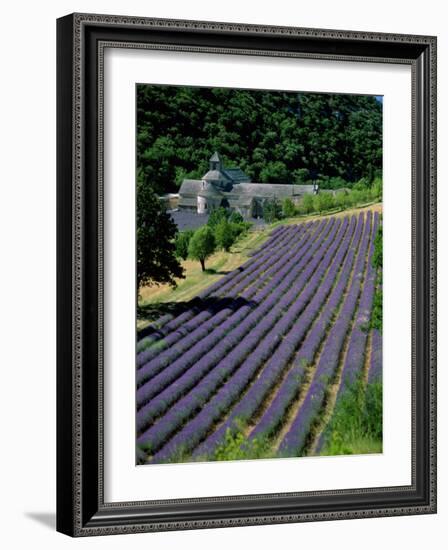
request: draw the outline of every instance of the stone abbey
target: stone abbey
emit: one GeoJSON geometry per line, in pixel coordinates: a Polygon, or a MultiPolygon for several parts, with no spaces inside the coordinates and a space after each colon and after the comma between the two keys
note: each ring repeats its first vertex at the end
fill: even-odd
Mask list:
{"type": "Polygon", "coordinates": [[[209,213],[213,208],[224,207],[239,213],[246,219],[261,217],[263,212],[263,205],[265,201],[275,199],[282,200],[288,197],[297,203],[304,194],[316,194],[318,190],[316,185],[277,184],[267,183],[252,183],[247,175],[239,168],[225,168],[218,154],[216,151],[210,159],[209,171],[199,180],[185,179],[180,187],[178,208],[203,214],[209,213]]]}

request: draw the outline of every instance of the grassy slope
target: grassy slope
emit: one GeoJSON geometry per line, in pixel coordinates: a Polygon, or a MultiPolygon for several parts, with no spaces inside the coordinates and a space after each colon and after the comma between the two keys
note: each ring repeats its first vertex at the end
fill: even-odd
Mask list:
{"type": "Polygon", "coordinates": [[[229,272],[233,271],[249,259],[249,253],[260,246],[268,238],[271,227],[250,233],[233,246],[230,252],[218,251],[206,260],[206,271],[202,272],[199,261],[190,260],[182,261],[186,278],[177,280],[177,287],[173,288],[166,284],[147,286],[141,290],[139,301],[139,312],[137,324],[138,329],[143,328],[147,323],[155,318],[164,310],[163,305],[174,302],[179,303],[186,302],[229,272]]]}

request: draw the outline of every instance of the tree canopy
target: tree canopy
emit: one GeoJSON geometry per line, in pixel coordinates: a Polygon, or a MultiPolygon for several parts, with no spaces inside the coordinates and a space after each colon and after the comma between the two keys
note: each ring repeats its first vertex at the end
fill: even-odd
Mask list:
{"type": "Polygon", "coordinates": [[[138,183],[137,190],[137,287],[147,284],[164,283],[175,285],[175,278],[183,278],[183,268],[175,256],[175,244],[174,240],[177,230],[176,226],[171,217],[165,211],[159,199],[150,186],[138,183]]]}
{"type": "Polygon", "coordinates": [[[205,271],[205,260],[212,255],[216,248],[216,242],[214,234],[212,230],[208,225],[205,225],[195,231],[190,241],[188,251],[188,255],[192,258],[200,261],[202,271],[205,271]]]}
{"type": "Polygon", "coordinates": [[[219,151],[226,166],[238,166],[249,175],[254,182],[291,183],[308,183],[312,180],[333,178],[342,186],[356,181],[363,177],[371,181],[382,169],[382,104],[373,96],[341,94],[326,94],[271,91],[149,85],[144,84],[137,86],[137,161],[144,183],[151,185],[157,193],[176,192],[185,177],[199,179],[208,169],[208,159],[215,150],[219,151]]]}

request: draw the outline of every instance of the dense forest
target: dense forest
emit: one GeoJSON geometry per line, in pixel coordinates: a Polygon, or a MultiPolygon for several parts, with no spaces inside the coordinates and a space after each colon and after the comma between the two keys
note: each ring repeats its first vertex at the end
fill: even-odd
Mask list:
{"type": "Polygon", "coordinates": [[[208,159],[216,149],[227,167],[239,167],[249,175],[253,182],[292,183],[303,184],[316,180],[325,188],[350,187],[362,178],[367,184],[382,172],[382,104],[373,96],[306,93],[149,85],[137,85],[137,159],[139,184],[150,184],[157,193],[176,192],[184,178],[199,179],[208,169],[208,159]]]}

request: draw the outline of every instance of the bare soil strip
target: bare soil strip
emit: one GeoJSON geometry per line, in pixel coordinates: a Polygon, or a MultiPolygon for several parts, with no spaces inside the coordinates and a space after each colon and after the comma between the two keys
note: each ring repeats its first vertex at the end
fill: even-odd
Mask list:
{"type": "Polygon", "coordinates": [[[371,364],[372,352],[372,330],[370,330],[368,334],[365,357],[365,363],[363,369],[363,383],[367,385],[368,379],[368,377],[371,364]]]}

